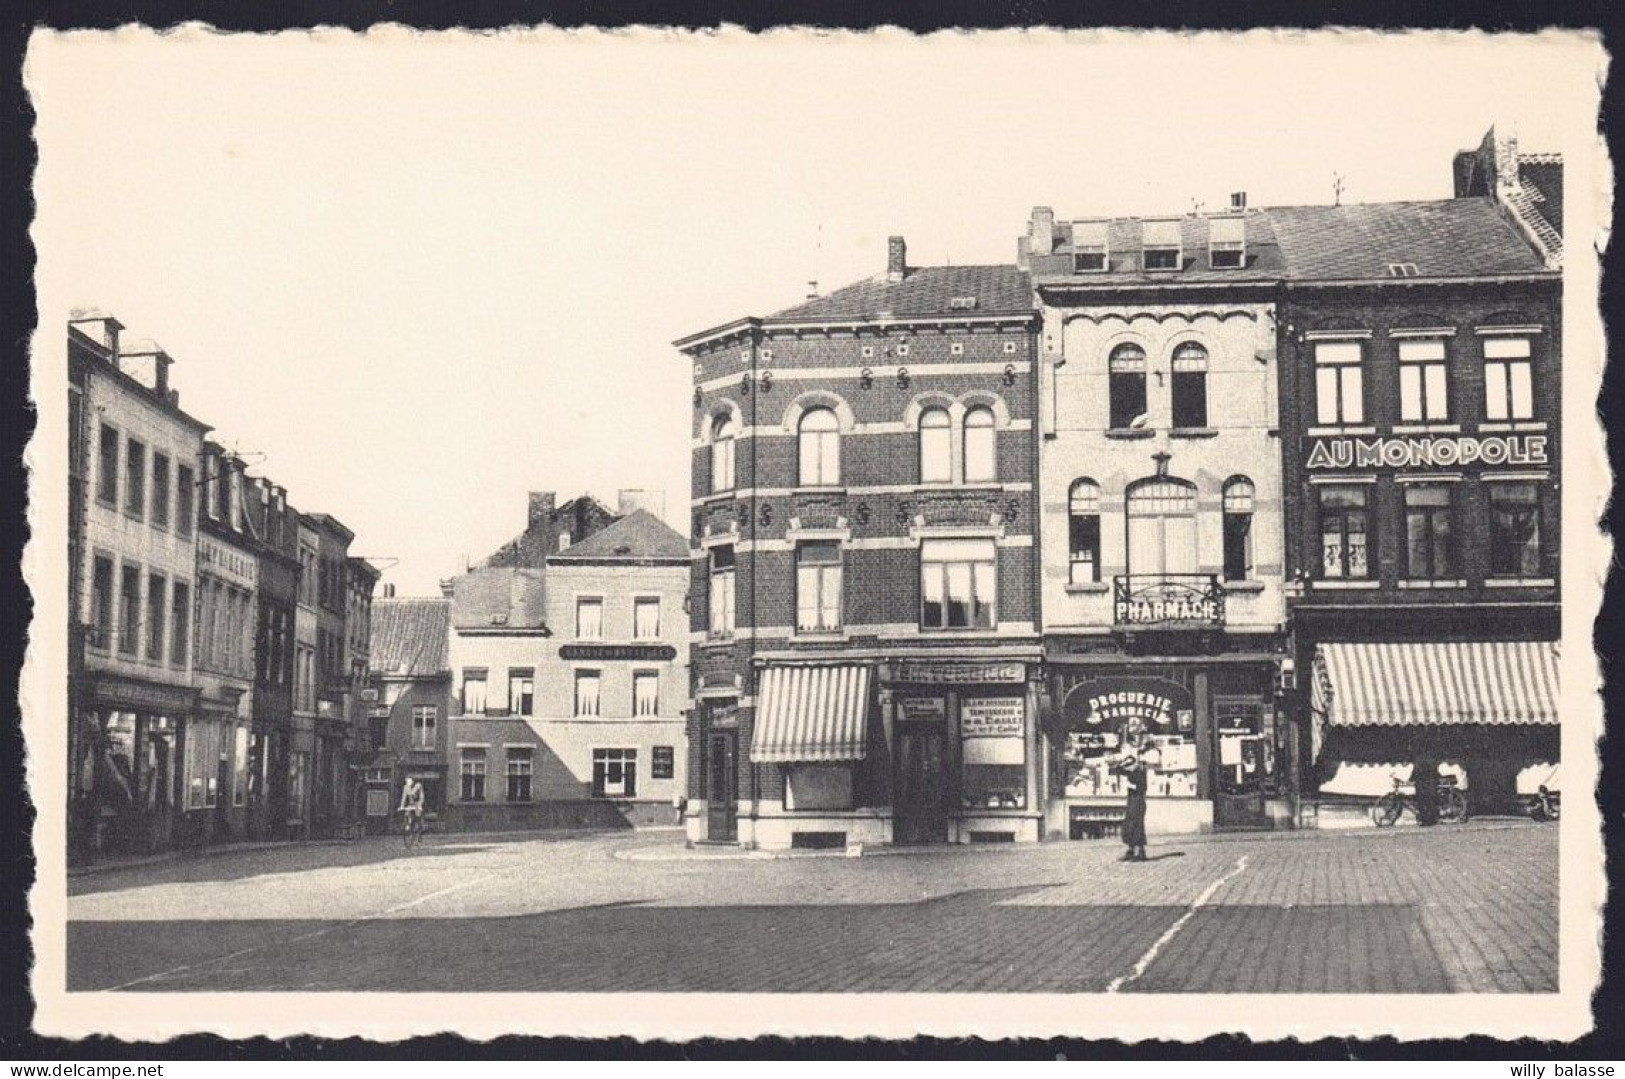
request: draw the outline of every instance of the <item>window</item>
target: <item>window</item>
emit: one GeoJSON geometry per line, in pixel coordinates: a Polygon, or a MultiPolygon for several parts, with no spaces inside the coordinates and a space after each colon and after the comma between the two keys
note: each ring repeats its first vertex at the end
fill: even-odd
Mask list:
{"type": "Polygon", "coordinates": [[[125,512],[133,517],[142,518],[145,514],[146,490],[146,448],[142,443],[134,439],[129,439],[127,444],[125,490],[125,512]]]}
{"type": "Polygon", "coordinates": [[[91,633],[89,640],[90,646],[103,649],[111,648],[113,616],[113,564],[110,558],[97,555],[94,560],[92,583],[90,619],[91,633]]]}
{"type": "Polygon", "coordinates": [[[798,428],[799,483],[803,486],[828,486],[839,484],[839,425],[834,410],[821,407],[807,410],[802,416],[798,428]]]}
{"type": "Polygon", "coordinates": [[[1204,428],[1208,425],[1207,391],[1208,352],[1204,347],[1194,342],[1185,342],[1174,350],[1171,362],[1172,425],[1176,428],[1204,428]]]}
{"type": "Polygon", "coordinates": [[[716,417],[712,426],[711,467],[711,491],[716,492],[731,490],[735,484],[735,444],[737,425],[731,416],[716,417]]]}
{"type": "Polygon", "coordinates": [[[412,737],[411,748],[417,750],[433,750],[436,745],[436,731],[438,716],[438,707],[433,705],[420,705],[412,707],[412,737]]]}
{"type": "Polygon", "coordinates": [[[130,656],[135,656],[138,651],[139,627],[141,612],[141,573],[138,567],[126,565],[121,570],[120,597],[119,651],[130,656]]]}
{"type": "Polygon", "coordinates": [[[637,640],[651,640],[658,639],[660,635],[660,599],[656,597],[640,597],[633,600],[633,637],[637,640]]]}
{"type": "Polygon", "coordinates": [[[731,636],[735,626],[735,568],[734,547],[730,544],[712,548],[710,560],[709,617],[711,636],[731,636]]]}
{"type": "Polygon", "coordinates": [[[1146,381],[1146,358],[1144,350],[1133,344],[1121,344],[1112,350],[1108,360],[1110,425],[1114,429],[1126,429],[1144,424],[1147,410],[1146,381]]]}
{"type": "Polygon", "coordinates": [[[1197,569],[1196,494],[1194,485],[1176,479],[1152,479],[1138,482],[1129,489],[1127,500],[1127,536],[1128,570],[1131,575],[1162,577],[1193,574],[1197,569]]]}
{"type": "Polygon", "coordinates": [[[636,797],[636,751],[632,749],[594,749],[593,754],[593,792],[594,797],[625,798],[636,797]]]}
{"type": "Polygon", "coordinates": [[[1245,220],[1239,217],[1209,219],[1210,266],[1215,269],[1240,268],[1245,265],[1245,220]]]}
{"type": "Polygon", "coordinates": [[[1407,422],[1430,422],[1447,420],[1449,416],[1445,344],[1442,340],[1402,341],[1397,349],[1400,366],[1401,420],[1407,422]]]}
{"type": "Polygon", "coordinates": [[[1246,580],[1252,576],[1253,558],[1251,528],[1254,509],[1255,488],[1251,480],[1237,476],[1226,482],[1223,491],[1223,560],[1224,579],[1228,581],[1246,580]]]}
{"type": "Polygon", "coordinates": [[[633,711],[635,716],[655,716],[659,714],[659,676],[657,672],[649,671],[639,671],[633,673],[633,711]]]}
{"type": "Polygon", "coordinates": [[[509,747],[506,751],[506,801],[511,802],[530,802],[532,795],[533,749],[529,747],[509,747]]]}
{"type": "Polygon", "coordinates": [[[650,778],[669,780],[675,778],[675,750],[673,746],[652,746],[650,778]]]}
{"type": "Polygon", "coordinates": [[[170,519],[171,481],[171,462],[167,455],[154,452],[152,459],[152,468],[151,521],[155,526],[168,527],[170,519]]]}
{"type": "Polygon", "coordinates": [[[165,576],[156,573],[148,575],[147,608],[146,659],[160,664],[164,658],[165,624],[168,613],[165,576]]]}
{"type": "Polygon", "coordinates": [[[1109,248],[1108,225],[1107,221],[1075,221],[1072,226],[1073,244],[1073,269],[1075,273],[1105,272],[1109,267],[1109,248]]]}
{"type": "Polygon", "coordinates": [[[919,449],[920,479],[922,483],[952,482],[951,422],[948,412],[941,408],[929,408],[922,413],[919,420],[919,449]]]}
{"type": "Polygon", "coordinates": [[[1364,421],[1363,398],[1363,349],[1359,342],[1328,342],[1315,345],[1316,402],[1318,423],[1327,425],[1358,424],[1364,421]]]}
{"type": "Polygon", "coordinates": [[[462,709],[464,715],[483,715],[487,708],[487,670],[483,668],[465,668],[463,672],[462,709]]]}
{"type": "Polygon", "coordinates": [[[1177,270],[1181,268],[1182,252],[1181,223],[1177,220],[1147,221],[1143,223],[1143,269],[1148,270],[1177,270]]]}
{"type": "Polygon", "coordinates": [[[603,638],[603,624],[602,620],[603,602],[601,597],[578,597],[576,605],[576,635],[578,639],[598,640],[603,638]]]}
{"type": "Polygon", "coordinates": [[[600,716],[600,694],[601,672],[597,670],[576,670],[574,678],[574,716],[600,716]]]}
{"type": "Polygon", "coordinates": [[[1488,420],[1525,420],[1533,418],[1532,373],[1531,343],[1527,338],[1488,338],[1483,341],[1485,364],[1485,415],[1488,420]]]}
{"type": "Polygon", "coordinates": [[[990,483],[996,479],[996,436],[993,411],[985,407],[973,407],[966,412],[963,423],[963,480],[968,483],[990,483]]]}
{"type": "Polygon", "coordinates": [[[1328,578],[1363,578],[1369,576],[1374,561],[1371,556],[1367,495],[1367,488],[1362,485],[1327,485],[1317,487],[1322,556],[1321,575],[1328,578]]]}
{"type": "Polygon", "coordinates": [[[187,724],[184,754],[184,772],[187,786],[186,803],[189,810],[216,806],[219,795],[219,764],[226,750],[224,742],[225,725],[217,721],[195,720],[187,724]]]}
{"type": "Polygon", "coordinates": [[[792,764],[785,768],[785,808],[790,811],[847,810],[853,808],[853,768],[846,764],[792,764]]]}
{"type": "Polygon", "coordinates": [[[97,500],[109,505],[115,505],[117,498],[118,466],[120,446],[118,432],[104,423],[100,429],[98,451],[97,500]]]}
{"type": "Polygon", "coordinates": [[[510,668],[509,673],[509,684],[508,707],[510,714],[521,716],[532,715],[534,700],[534,668],[510,668]]]}
{"type": "Polygon", "coordinates": [[[177,667],[184,667],[188,663],[189,653],[189,628],[191,616],[191,603],[190,586],[186,583],[178,580],[173,583],[171,600],[170,635],[170,663],[177,667]]]}
{"type": "Polygon", "coordinates": [[[840,628],[842,608],[842,556],[840,544],[835,541],[805,541],[796,546],[797,575],[796,579],[797,629],[803,631],[832,631],[840,628]]]}
{"type": "Polygon", "coordinates": [[[194,503],[196,492],[193,469],[185,465],[178,465],[176,469],[176,485],[175,528],[178,535],[187,536],[191,534],[193,525],[194,503]]]}
{"type": "Polygon", "coordinates": [[[969,539],[924,540],[920,546],[922,600],[921,625],[925,629],[992,628],[996,623],[996,549],[993,540],[969,539]]]}
{"type": "Polygon", "coordinates": [[[1539,497],[1536,485],[1532,483],[1497,483],[1487,484],[1490,509],[1490,574],[1499,577],[1531,578],[1542,576],[1539,497]]]}
{"type": "Polygon", "coordinates": [[[461,800],[467,802],[485,801],[485,785],[487,769],[486,751],[485,747],[466,747],[461,749],[460,758],[461,800]]]}
{"type": "Polygon", "coordinates": [[[1456,566],[1451,491],[1450,486],[1411,484],[1406,487],[1404,492],[1406,547],[1406,575],[1412,579],[1449,579],[1456,576],[1456,566]]]}
{"type": "Polygon", "coordinates": [[[1100,487],[1090,479],[1079,479],[1072,484],[1069,495],[1069,583],[1077,585],[1098,582],[1100,578],[1100,487]]]}

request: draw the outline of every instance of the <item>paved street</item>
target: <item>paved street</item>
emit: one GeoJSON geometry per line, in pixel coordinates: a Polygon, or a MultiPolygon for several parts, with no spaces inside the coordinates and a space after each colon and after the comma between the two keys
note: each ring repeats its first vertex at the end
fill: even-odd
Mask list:
{"type": "Polygon", "coordinates": [[[1458,827],[1161,841],[1147,864],[1118,863],[1119,846],[1106,841],[842,857],[721,857],[711,851],[685,852],[676,832],[581,838],[434,836],[413,853],[385,840],[232,853],[90,874],[70,880],[69,990],[487,991],[1550,992],[1557,989],[1557,829],[1532,823],[1485,821],[1458,827]]]}

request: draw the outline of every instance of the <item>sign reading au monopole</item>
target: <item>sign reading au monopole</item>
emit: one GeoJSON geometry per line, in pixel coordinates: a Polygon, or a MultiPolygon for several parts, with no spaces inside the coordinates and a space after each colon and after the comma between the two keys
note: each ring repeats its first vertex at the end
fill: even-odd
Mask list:
{"type": "Polygon", "coordinates": [[[1546,435],[1510,435],[1506,436],[1479,436],[1356,438],[1320,438],[1314,440],[1305,466],[1310,469],[1325,468],[1374,467],[1400,468],[1464,466],[1479,463],[1490,465],[1544,466],[1548,463],[1546,435]]]}

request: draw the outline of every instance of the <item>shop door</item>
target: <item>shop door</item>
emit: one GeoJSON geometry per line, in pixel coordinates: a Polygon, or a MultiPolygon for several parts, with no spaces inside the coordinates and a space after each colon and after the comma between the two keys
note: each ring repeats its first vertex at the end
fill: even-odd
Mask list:
{"type": "Polygon", "coordinates": [[[707,747],[707,838],[712,841],[731,842],[737,840],[737,795],[736,734],[732,731],[716,731],[709,735],[707,747]]]}
{"type": "Polygon", "coordinates": [[[945,843],[947,836],[947,822],[943,752],[944,735],[942,727],[935,724],[902,724],[898,729],[898,769],[895,786],[894,841],[901,844],[945,843]]]}
{"type": "Polygon", "coordinates": [[[1218,744],[1214,754],[1215,826],[1222,829],[1262,829],[1272,826],[1265,799],[1279,795],[1279,763],[1277,759],[1272,714],[1264,703],[1252,698],[1232,698],[1216,696],[1213,701],[1214,726],[1218,744]]]}

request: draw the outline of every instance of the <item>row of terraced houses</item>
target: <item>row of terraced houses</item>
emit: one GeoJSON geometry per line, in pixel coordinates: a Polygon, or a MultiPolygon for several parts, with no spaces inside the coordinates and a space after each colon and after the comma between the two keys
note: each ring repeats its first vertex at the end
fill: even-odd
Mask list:
{"type": "Polygon", "coordinates": [[[1504,810],[1557,765],[1562,162],[1492,133],[1453,160],[1454,198],[1432,201],[1255,209],[1238,193],[1225,212],[1136,219],[1031,213],[1012,265],[914,267],[901,237],[891,237],[883,273],[769,316],[740,318],[675,342],[692,371],[691,636],[687,828],[691,840],[777,847],[1084,838],[1114,829],[1125,795],[1109,765],[1135,729],[1155,744],[1149,827],[1156,832],[1307,825],[1342,794],[1378,793],[1394,771],[1427,759],[1459,774],[1476,812],[1504,810]]]}

